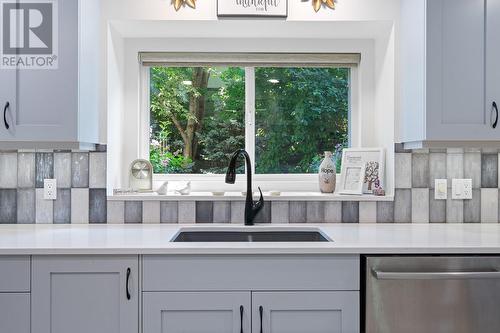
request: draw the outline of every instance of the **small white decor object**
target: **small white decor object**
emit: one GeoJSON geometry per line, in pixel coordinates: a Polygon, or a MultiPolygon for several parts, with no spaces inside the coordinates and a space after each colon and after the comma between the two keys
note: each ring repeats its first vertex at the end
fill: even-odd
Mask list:
{"type": "Polygon", "coordinates": [[[379,190],[384,188],[385,164],[385,150],[382,148],[350,148],[343,151],[341,180],[342,184],[339,194],[373,194],[379,190]],[[361,179],[361,184],[357,183],[358,179],[361,179]],[[361,174],[357,173],[361,170],[361,174]]]}
{"type": "Polygon", "coordinates": [[[167,195],[168,187],[168,181],[165,181],[158,189],[156,192],[160,195],[167,195]]]}
{"type": "Polygon", "coordinates": [[[257,16],[262,17],[287,17],[288,4],[287,0],[217,0],[217,15],[223,17],[223,16],[230,17],[253,17],[257,16]]]}
{"type": "Polygon", "coordinates": [[[138,191],[152,191],[152,180],[153,168],[150,162],[146,160],[141,159],[137,159],[131,163],[130,168],[129,177],[130,189],[138,191]]]}
{"type": "Polygon", "coordinates": [[[336,165],[333,159],[333,154],[329,151],[325,151],[325,157],[321,164],[319,168],[319,185],[321,193],[334,193],[336,185],[336,165]]]}
{"type": "Polygon", "coordinates": [[[189,195],[191,191],[191,183],[190,181],[186,183],[185,187],[183,187],[179,189],[176,190],[176,193],[183,195],[189,195]]]}

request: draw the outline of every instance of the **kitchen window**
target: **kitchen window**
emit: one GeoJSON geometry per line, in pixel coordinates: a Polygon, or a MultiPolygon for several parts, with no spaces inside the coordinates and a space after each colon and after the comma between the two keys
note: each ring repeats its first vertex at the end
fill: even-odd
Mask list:
{"type": "MultiPolygon", "coordinates": [[[[251,156],[257,180],[289,182],[294,179],[308,179],[316,174],[324,152],[348,147],[353,129],[350,125],[351,103],[360,55],[356,54],[217,54],[141,53],[140,57],[143,68],[143,107],[147,116],[149,131],[142,136],[142,147],[147,147],[157,180],[220,180],[226,169],[229,158],[236,149],[245,148],[251,156]]],[[[242,162],[239,172],[244,173],[244,166],[242,162]]]]}

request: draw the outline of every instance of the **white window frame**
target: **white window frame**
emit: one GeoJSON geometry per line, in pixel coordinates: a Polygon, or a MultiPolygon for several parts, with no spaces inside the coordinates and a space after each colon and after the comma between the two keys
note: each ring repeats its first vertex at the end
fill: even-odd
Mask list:
{"type": "MultiPolygon", "coordinates": [[[[208,66],[212,65],[239,67],[245,68],[245,148],[251,157],[252,161],[252,171],[254,184],[261,187],[263,191],[304,192],[318,191],[318,174],[255,174],[255,67],[299,67],[303,66],[316,67],[335,67],[350,68],[349,77],[349,144],[351,145],[353,138],[358,138],[360,130],[354,119],[359,119],[359,73],[358,69],[360,54],[293,54],[289,53],[277,54],[219,54],[193,53],[189,54],[171,53],[146,53],[147,60],[141,59],[142,54],[139,55],[140,65],[140,90],[139,153],[142,158],[149,159],[150,98],[150,91],[149,87],[150,75],[149,67],[156,65],[162,65],[176,67],[208,66]],[[357,62],[352,62],[352,58],[358,58],[357,62]]],[[[153,182],[158,185],[166,181],[173,182],[181,182],[190,181],[194,190],[201,191],[218,191],[229,190],[228,185],[224,184],[224,175],[220,174],[153,174],[153,182]]],[[[231,191],[245,190],[246,177],[239,176],[236,182],[236,187],[232,186],[231,191]]]]}

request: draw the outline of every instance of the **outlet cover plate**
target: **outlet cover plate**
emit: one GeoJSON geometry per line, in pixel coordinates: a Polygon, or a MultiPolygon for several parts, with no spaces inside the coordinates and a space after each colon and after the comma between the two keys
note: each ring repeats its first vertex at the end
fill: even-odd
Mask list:
{"type": "Polygon", "coordinates": [[[452,199],[455,200],[472,200],[472,179],[453,179],[452,182],[452,199]]]}
{"type": "Polygon", "coordinates": [[[44,199],[47,200],[56,200],[57,198],[57,183],[56,179],[44,179],[44,199]]]}
{"type": "Polygon", "coordinates": [[[446,200],[448,195],[447,186],[447,179],[435,179],[435,200],[446,200]]]}

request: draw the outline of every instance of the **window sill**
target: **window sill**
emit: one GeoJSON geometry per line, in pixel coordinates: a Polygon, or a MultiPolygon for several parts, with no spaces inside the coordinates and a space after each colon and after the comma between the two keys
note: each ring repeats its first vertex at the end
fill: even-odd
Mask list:
{"type": "MultiPolygon", "coordinates": [[[[188,195],[182,195],[174,193],[170,193],[166,195],[162,195],[152,192],[153,193],[125,194],[108,196],[108,200],[113,201],[201,201],[245,201],[245,196],[240,192],[227,192],[223,195],[215,195],[210,192],[193,192],[188,195]]],[[[263,192],[265,201],[352,201],[363,202],[394,201],[394,196],[353,195],[326,194],[315,192],[283,192],[278,196],[263,192]]]]}

